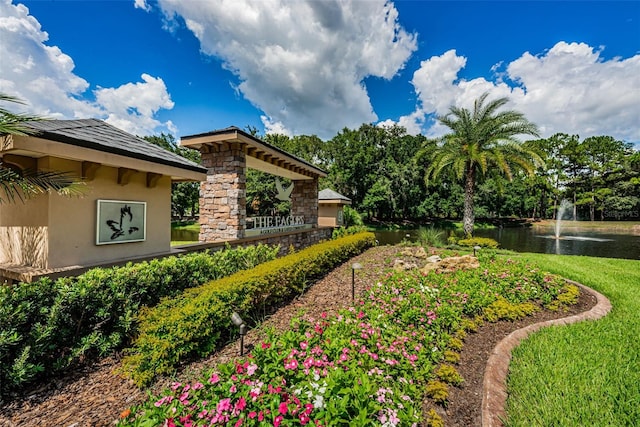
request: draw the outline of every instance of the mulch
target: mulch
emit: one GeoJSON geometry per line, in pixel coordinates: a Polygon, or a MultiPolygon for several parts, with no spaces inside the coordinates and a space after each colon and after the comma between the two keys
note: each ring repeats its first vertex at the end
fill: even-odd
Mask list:
{"type": "MultiPolygon", "coordinates": [[[[120,365],[118,354],[68,373],[63,377],[49,379],[8,402],[0,402],[0,427],[27,426],[66,426],[73,427],[114,425],[123,411],[148,399],[148,393],[158,393],[173,381],[190,381],[219,364],[233,360],[239,356],[239,342],[232,342],[208,358],[183,366],[174,378],[161,378],[148,390],[143,391],[114,372],[120,365]]],[[[358,271],[356,277],[356,293],[363,292],[366,285],[377,282],[399,257],[400,248],[391,246],[382,246],[373,248],[343,264],[317,282],[306,292],[267,318],[260,327],[249,331],[245,338],[245,345],[249,348],[263,340],[265,329],[274,328],[279,331],[287,330],[292,319],[302,313],[313,318],[319,318],[322,312],[332,314],[351,303],[351,263],[360,262],[364,268],[358,271]]],[[[588,310],[595,304],[595,298],[591,294],[583,293],[578,304],[568,312],[542,311],[517,322],[486,323],[477,333],[469,334],[465,339],[458,370],[465,380],[462,387],[451,387],[447,408],[436,407],[437,412],[443,417],[446,426],[457,427],[480,426],[483,374],[488,356],[497,343],[512,331],[533,323],[566,316],[588,310]]],[[[425,403],[425,409],[435,406],[425,403]]]]}

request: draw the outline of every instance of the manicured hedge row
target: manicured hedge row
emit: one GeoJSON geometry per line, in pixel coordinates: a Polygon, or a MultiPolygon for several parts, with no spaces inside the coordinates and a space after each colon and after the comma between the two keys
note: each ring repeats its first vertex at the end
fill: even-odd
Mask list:
{"type": "Polygon", "coordinates": [[[29,381],[58,372],[74,364],[107,354],[128,344],[137,331],[137,314],[140,307],[156,305],[164,296],[175,296],[187,289],[276,258],[279,248],[260,245],[247,248],[227,249],[212,253],[194,253],[112,268],[95,268],[77,277],[54,280],[44,279],[31,283],[21,283],[11,286],[0,286],[0,395],[29,381]]]}
{"type": "Polygon", "coordinates": [[[262,318],[269,308],[274,307],[301,293],[311,282],[339,264],[360,253],[375,243],[374,233],[362,233],[335,240],[324,242],[256,267],[186,291],[180,297],[164,300],[154,308],[141,311],[139,334],[129,355],[123,360],[123,372],[139,385],[146,385],[157,375],[170,373],[181,363],[189,359],[210,354],[218,347],[227,341],[236,328],[231,326],[230,315],[235,310],[247,321],[262,318]]]}

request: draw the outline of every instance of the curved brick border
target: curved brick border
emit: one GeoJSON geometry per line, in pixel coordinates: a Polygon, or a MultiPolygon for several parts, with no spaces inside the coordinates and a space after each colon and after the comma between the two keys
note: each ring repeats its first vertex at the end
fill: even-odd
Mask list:
{"type": "Polygon", "coordinates": [[[603,295],[577,282],[567,280],[567,282],[573,284],[594,295],[597,300],[596,305],[591,310],[564,318],[536,323],[515,331],[500,341],[493,350],[487,362],[484,375],[483,386],[482,413],[482,427],[503,427],[502,420],[505,416],[505,405],[507,397],[506,382],[512,350],[530,334],[544,327],[554,325],[563,325],[586,320],[596,320],[608,314],[612,307],[610,301],[603,295]]]}

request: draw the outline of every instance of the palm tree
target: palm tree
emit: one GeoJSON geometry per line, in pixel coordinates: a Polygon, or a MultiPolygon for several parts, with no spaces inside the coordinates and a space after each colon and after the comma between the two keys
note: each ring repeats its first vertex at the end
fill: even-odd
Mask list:
{"type": "MultiPolygon", "coordinates": [[[[44,171],[30,170],[18,171],[3,163],[0,157],[0,194],[5,194],[7,202],[14,202],[16,198],[24,201],[23,197],[29,197],[46,192],[55,191],[61,194],[77,194],[81,192],[79,187],[82,183],[69,173],[53,171],[44,171]]],[[[0,107],[0,144],[3,145],[9,135],[27,135],[34,132],[25,124],[30,121],[43,120],[41,117],[11,112],[4,108],[0,107]]],[[[22,100],[0,92],[0,101],[23,104],[22,100]]],[[[6,200],[0,197],[0,203],[6,200]]]]}
{"type": "Polygon", "coordinates": [[[510,110],[497,112],[497,110],[508,102],[508,98],[501,98],[485,103],[489,93],[485,93],[475,101],[473,110],[451,106],[448,115],[438,117],[438,121],[449,128],[452,132],[438,139],[425,175],[425,180],[434,179],[444,170],[452,171],[457,178],[464,181],[464,200],[463,229],[466,235],[472,235],[474,223],[474,194],[476,183],[480,177],[486,175],[489,171],[502,173],[511,181],[514,170],[523,170],[532,175],[535,167],[541,160],[537,154],[524,146],[516,139],[516,135],[529,135],[538,136],[537,126],[526,119],[522,113],[510,110]]]}

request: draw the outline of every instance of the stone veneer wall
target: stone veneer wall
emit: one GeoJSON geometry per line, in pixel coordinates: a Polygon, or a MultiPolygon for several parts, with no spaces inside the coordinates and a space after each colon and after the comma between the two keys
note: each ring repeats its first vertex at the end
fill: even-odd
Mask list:
{"type": "MultiPolygon", "coordinates": [[[[280,245],[280,255],[287,255],[291,246],[297,251],[312,245],[332,238],[333,228],[323,227],[294,233],[269,236],[267,235],[241,241],[236,245],[243,246],[248,246],[261,244],[274,245],[280,245]]],[[[230,242],[233,248],[235,242],[230,242]]]]}
{"type": "Polygon", "coordinates": [[[224,143],[217,146],[212,146],[209,152],[202,152],[201,164],[208,169],[207,179],[201,183],[199,204],[200,208],[200,242],[216,242],[228,240],[240,239],[244,237],[246,210],[246,179],[245,175],[246,163],[245,154],[238,143],[224,143]]]}
{"type": "Polygon", "coordinates": [[[314,227],[317,227],[318,221],[318,178],[310,180],[294,180],[294,187],[291,196],[291,216],[303,216],[306,224],[313,224],[314,227]]]}

